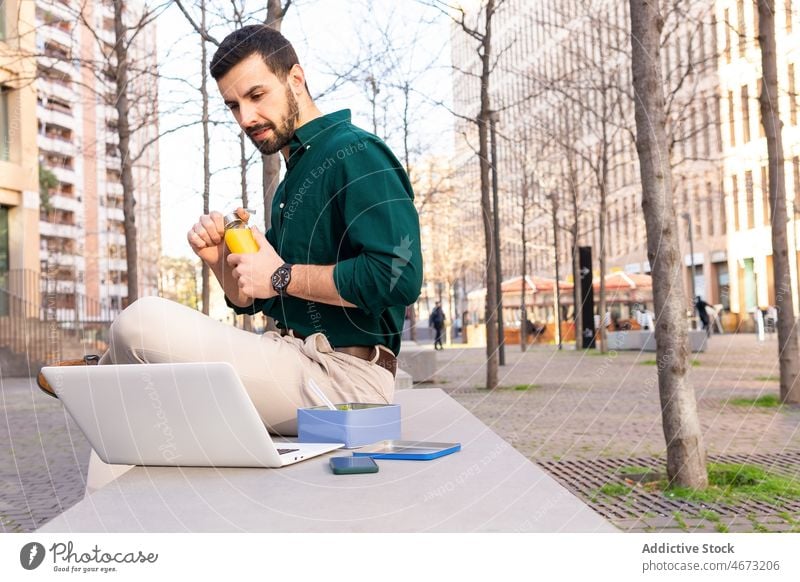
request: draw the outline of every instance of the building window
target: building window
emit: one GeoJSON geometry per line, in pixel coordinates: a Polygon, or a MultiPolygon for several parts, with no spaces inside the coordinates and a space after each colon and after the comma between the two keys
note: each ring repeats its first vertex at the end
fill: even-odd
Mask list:
{"type": "Polygon", "coordinates": [[[747,143],[750,142],[750,107],[748,87],[749,86],[745,85],[741,87],[741,98],[743,133],[743,143],[747,143]]]}
{"type": "Polygon", "coordinates": [[[730,147],[735,147],[736,143],[735,134],[735,126],[734,103],[734,94],[732,91],[728,91],[729,128],[730,147]]]}
{"type": "Polygon", "coordinates": [[[756,1],[752,2],[753,12],[753,31],[754,45],[757,50],[760,47],[759,40],[759,25],[758,2],[756,1]]]}
{"type": "Polygon", "coordinates": [[[9,90],[0,84],[0,160],[7,161],[10,159],[10,141],[11,135],[9,125],[9,90]]]}
{"type": "Polygon", "coordinates": [[[750,229],[754,228],[754,188],[752,171],[748,170],[745,173],[745,183],[746,205],[746,216],[747,228],[750,229]]]}
{"type": "Polygon", "coordinates": [[[732,200],[733,204],[734,226],[734,231],[736,232],[740,230],[739,207],[738,182],[738,176],[733,174],[732,179],[732,200]]]}
{"type": "Polygon", "coordinates": [[[770,203],[769,196],[768,171],[767,165],[761,165],[761,190],[762,198],[763,220],[763,225],[770,225],[771,221],[770,203]]]}
{"type": "Polygon", "coordinates": [[[795,156],[792,160],[793,170],[793,178],[794,194],[795,206],[797,209],[799,203],[798,199],[800,196],[800,157],[795,156]]]}
{"type": "Polygon", "coordinates": [[[785,29],[787,34],[792,33],[792,20],[793,16],[792,7],[792,0],[785,0],[784,4],[785,8],[785,29]]]}
{"type": "Polygon", "coordinates": [[[708,104],[707,99],[703,98],[702,101],[702,118],[701,122],[703,125],[704,153],[706,157],[710,156],[710,152],[711,148],[710,143],[711,125],[709,117],[708,104]]]}
{"type": "Polygon", "coordinates": [[[706,212],[707,232],[709,236],[713,236],[716,232],[714,226],[714,214],[712,190],[712,183],[707,181],[705,190],[706,198],[706,212]]]}
{"type": "Polygon", "coordinates": [[[730,13],[729,9],[724,9],[724,20],[723,24],[724,32],[724,53],[727,64],[731,62],[731,45],[730,22],[730,13]]]}
{"type": "Polygon", "coordinates": [[[738,35],[738,53],[740,58],[744,58],[746,50],[746,43],[745,45],[746,33],[744,5],[744,0],[737,0],[737,19],[738,29],[737,27],[738,35]]]}

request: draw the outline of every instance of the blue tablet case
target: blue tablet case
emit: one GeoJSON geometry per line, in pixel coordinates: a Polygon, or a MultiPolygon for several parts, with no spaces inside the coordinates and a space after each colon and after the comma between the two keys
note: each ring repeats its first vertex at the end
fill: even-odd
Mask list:
{"type": "Polygon", "coordinates": [[[431,460],[460,451],[461,443],[447,443],[389,440],[376,443],[353,452],[353,456],[367,456],[376,459],[419,460],[431,460]]]}

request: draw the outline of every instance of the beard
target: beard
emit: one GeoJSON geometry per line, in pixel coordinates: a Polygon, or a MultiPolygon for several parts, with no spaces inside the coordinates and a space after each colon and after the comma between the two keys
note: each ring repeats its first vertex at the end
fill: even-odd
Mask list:
{"type": "Polygon", "coordinates": [[[287,105],[288,113],[281,119],[280,128],[271,123],[267,123],[259,125],[247,131],[248,136],[257,149],[264,155],[271,155],[276,153],[286,146],[294,135],[297,120],[299,116],[299,107],[296,99],[289,88],[286,86],[287,105]],[[272,135],[266,139],[258,140],[251,137],[264,129],[268,129],[272,130],[272,135]]]}

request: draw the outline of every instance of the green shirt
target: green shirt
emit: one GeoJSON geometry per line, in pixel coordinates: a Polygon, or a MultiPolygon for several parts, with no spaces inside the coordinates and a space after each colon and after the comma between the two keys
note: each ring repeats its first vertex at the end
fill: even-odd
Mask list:
{"type": "Polygon", "coordinates": [[[227,302],[238,313],[254,313],[261,311],[275,319],[279,328],[290,328],[304,336],[320,332],[327,336],[333,347],[382,344],[399,353],[406,306],[412,304],[419,296],[422,280],[422,264],[418,213],[413,203],[413,190],[404,168],[381,139],[351,124],[350,110],[342,110],[315,119],[298,128],[290,142],[286,174],[276,191],[272,207],[271,227],[265,236],[281,257],[290,264],[334,265],[334,283],[341,297],[358,307],[348,308],[293,297],[258,299],[249,307],[241,308],[227,302]]]}

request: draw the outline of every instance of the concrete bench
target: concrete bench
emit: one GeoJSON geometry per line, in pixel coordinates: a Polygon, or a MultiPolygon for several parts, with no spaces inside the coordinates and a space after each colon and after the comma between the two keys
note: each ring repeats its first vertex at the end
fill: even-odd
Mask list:
{"type": "Polygon", "coordinates": [[[398,366],[410,374],[414,383],[434,381],[437,368],[437,354],[431,345],[421,346],[415,342],[403,341],[398,358],[398,366]]]}
{"type": "MultiPolygon", "coordinates": [[[[652,352],[656,352],[656,344],[654,332],[647,330],[625,330],[623,331],[608,331],[607,334],[609,349],[618,351],[631,350],[652,352]]],[[[691,352],[700,352],[705,351],[707,336],[705,330],[688,330],[690,349],[691,352]]]]}
{"type": "Polygon", "coordinates": [[[339,451],[280,469],[134,467],[39,529],[43,532],[324,532],[613,532],[618,530],[439,389],[403,390],[395,396],[402,408],[403,438],[410,439],[462,443],[462,451],[433,461],[399,461],[379,460],[379,474],[336,476],[328,469],[328,457],[350,453],[339,451]]]}

